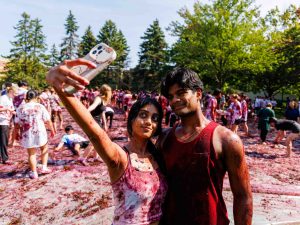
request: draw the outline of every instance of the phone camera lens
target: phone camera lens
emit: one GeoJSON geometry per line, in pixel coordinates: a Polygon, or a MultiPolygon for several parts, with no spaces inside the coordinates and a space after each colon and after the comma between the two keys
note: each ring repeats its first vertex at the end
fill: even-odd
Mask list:
{"type": "Polygon", "coordinates": [[[97,52],[97,50],[95,50],[91,53],[94,54],[98,53],[97,52]]]}
{"type": "Polygon", "coordinates": [[[101,50],[102,48],[102,46],[100,46],[99,45],[98,50],[101,50]]]}
{"type": "Polygon", "coordinates": [[[103,50],[101,50],[97,52],[99,53],[97,54],[101,54],[103,51],[103,50]]]}

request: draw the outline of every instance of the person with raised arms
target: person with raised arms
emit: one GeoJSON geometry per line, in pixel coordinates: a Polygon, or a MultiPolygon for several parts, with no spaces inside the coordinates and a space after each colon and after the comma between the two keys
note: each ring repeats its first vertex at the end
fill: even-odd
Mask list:
{"type": "Polygon", "coordinates": [[[151,141],[151,137],[160,133],[163,114],[160,106],[155,100],[148,98],[136,102],[132,107],[128,115],[127,128],[130,137],[130,141],[123,147],[111,141],[108,135],[99,125],[78,99],[72,94],[67,94],[64,90],[65,85],[70,85],[78,89],[83,89],[89,82],[84,78],[80,76],[69,68],[79,65],[85,65],[91,68],[95,68],[95,64],[83,59],[77,59],[75,60],[67,60],[63,63],[51,69],[48,73],[46,77],[48,83],[53,86],[59,96],[67,109],[89,138],[96,150],[107,166],[113,191],[115,206],[113,221],[113,225],[122,225],[127,224],[136,225],[144,224],[157,225],[162,215],[162,207],[167,189],[167,183],[163,174],[164,166],[161,156],[151,141]]]}

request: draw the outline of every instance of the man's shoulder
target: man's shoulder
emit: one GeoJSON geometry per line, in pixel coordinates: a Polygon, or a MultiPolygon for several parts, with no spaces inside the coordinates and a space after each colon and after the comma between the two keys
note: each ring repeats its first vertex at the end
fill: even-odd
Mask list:
{"type": "Polygon", "coordinates": [[[221,153],[227,150],[228,150],[235,148],[240,148],[238,147],[242,146],[242,142],[239,136],[238,135],[227,128],[223,126],[219,125],[221,126],[217,126],[214,133],[213,142],[215,143],[213,143],[217,151],[221,153]]]}

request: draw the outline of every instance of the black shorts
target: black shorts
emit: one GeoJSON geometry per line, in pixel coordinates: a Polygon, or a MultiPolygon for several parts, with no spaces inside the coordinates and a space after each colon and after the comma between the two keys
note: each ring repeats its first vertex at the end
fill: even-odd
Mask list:
{"type": "Polygon", "coordinates": [[[238,124],[242,123],[242,119],[236,119],[234,122],[235,125],[240,125],[238,124]]]}
{"type": "Polygon", "coordinates": [[[79,143],[80,144],[80,148],[81,148],[85,149],[87,146],[88,148],[88,146],[90,142],[88,141],[84,141],[79,143]]]}
{"type": "Polygon", "coordinates": [[[79,144],[81,146],[79,147],[85,149],[87,146],[88,148],[88,146],[90,142],[88,141],[83,141],[81,142],[75,142],[71,144],[73,145],[69,146],[66,146],[70,149],[73,149],[76,144],[79,144]]]}

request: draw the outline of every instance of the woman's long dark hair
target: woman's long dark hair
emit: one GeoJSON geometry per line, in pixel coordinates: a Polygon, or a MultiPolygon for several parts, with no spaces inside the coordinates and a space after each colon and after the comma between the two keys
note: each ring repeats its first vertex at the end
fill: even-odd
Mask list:
{"type": "MultiPolygon", "coordinates": [[[[162,129],[162,125],[163,111],[161,105],[154,99],[148,97],[143,99],[139,100],[135,103],[134,103],[129,112],[128,117],[127,126],[127,130],[130,136],[132,136],[132,125],[133,121],[137,118],[138,114],[141,109],[142,108],[147,105],[152,105],[157,109],[159,116],[157,129],[153,136],[156,136],[160,134],[162,129]]],[[[149,152],[153,157],[154,158],[163,174],[166,175],[166,168],[162,153],[159,151],[157,149],[151,140],[149,140],[147,144],[147,148],[149,152]]]]}
{"type": "Polygon", "coordinates": [[[162,123],[163,113],[162,108],[158,102],[154,99],[150,98],[146,98],[139,100],[135,103],[134,103],[129,112],[128,117],[127,126],[127,130],[130,136],[132,136],[132,125],[133,121],[137,118],[138,114],[141,109],[142,108],[147,105],[152,105],[157,109],[159,116],[158,122],[158,126],[156,132],[152,135],[155,136],[156,136],[160,134],[162,129],[162,123]]]}

